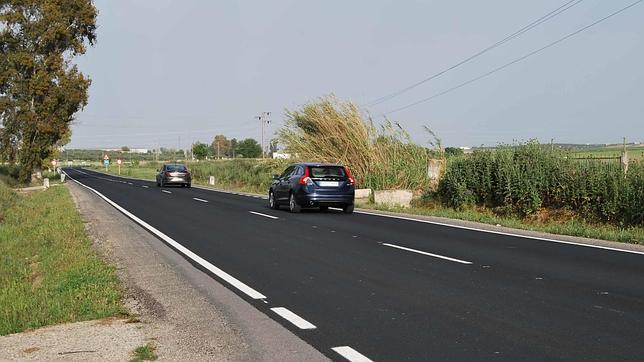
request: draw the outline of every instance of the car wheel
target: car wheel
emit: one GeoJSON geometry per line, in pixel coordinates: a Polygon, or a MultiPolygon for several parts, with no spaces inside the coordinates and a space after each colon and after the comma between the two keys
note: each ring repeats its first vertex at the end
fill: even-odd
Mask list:
{"type": "Polygon", "coordinates": [[[290,212],[295,213],[299,213],[301,210],[301,206],[297,204],[293,193],[291,193],[289,199],[289,208],[290,212]]]}
{"type": "Polygon", "coordinates": [[[187,184],[186,185],[187,188],[191,188],[191,183],[189,183],[187,184]]]}
{"type": "Polygon", "coordinates": [[[348,214],[352,214],[354,210],[354,204],[348,204],[350,205],[345,205],[343,208],[343,213],[348,214]]]}
{"type": "Polygon", "coordinates": [[[269,206],[270,208],[275,210],[279,209],[279,206],[276,201],[274,197],[274,194],[271,190],[269,193],[269,206]]]}

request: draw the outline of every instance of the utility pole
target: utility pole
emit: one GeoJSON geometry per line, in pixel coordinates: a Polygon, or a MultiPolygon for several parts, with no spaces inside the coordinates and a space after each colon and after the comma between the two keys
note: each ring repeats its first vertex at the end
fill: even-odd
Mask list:
{"type": "Polygon", "coordinates": [[[261,138],[262,158],[266,157],[265,156],[264,137],[265,130],[264,132],[265,126],[265,125],[269,125],[270,121],[269,117],[271,112],[262,112],[262,114],[258,116],[254,117],[260,120],[261,126],[261,138]]]}

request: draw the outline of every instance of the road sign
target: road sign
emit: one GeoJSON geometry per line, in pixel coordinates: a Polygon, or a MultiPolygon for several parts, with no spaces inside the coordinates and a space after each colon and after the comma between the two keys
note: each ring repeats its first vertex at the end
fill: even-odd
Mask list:
{"type": "Polygon", "coordinates": [[[122,160],[121,159],[117,159],[117,164],[120,165],[122,164],[122,160]]]}
{"type": "Polygon", "coordinates": [[[103,158],[105,160],[109,160],[110,159],[108,155],[106,153],[103,158]]]}
{"type": "Polygon", "coordinates": [[[55,167],[57,163],[57,159],[56,161],[55,159],[51,161],[51,164],[55,167]]]}
{"type": "Polygon", "coordinates": [[[107,159],[105,159],[103,160],[103,164],[106,166],[108,166],[110,162],[108,157],[107,159]]]}

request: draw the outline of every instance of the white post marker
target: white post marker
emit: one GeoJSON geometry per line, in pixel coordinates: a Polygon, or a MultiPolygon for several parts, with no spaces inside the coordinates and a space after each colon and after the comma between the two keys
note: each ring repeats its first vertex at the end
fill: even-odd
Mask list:
{"type": "Polygon", "coordinates": [[[122,174],[120,172],[122,161],[120,158],[118,160],[117,158],[118,171],[118,175],[122,174]]]}
{"type": "Polygon", "coordinates": [[[56,170],[57,160],[53,159],[51,162],[52,165],[54,170],[54,173],[56,173],[56,170]]]}

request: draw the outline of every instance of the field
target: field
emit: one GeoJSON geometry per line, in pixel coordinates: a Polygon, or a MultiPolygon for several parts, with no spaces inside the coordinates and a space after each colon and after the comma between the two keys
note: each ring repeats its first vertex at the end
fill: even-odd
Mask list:
{"type": "MultiPolygon", "coordinates": [[[[591,158],[614,157],[620,157],[622,153],[623,147],[622,145],[608,145],[610,146],[584,148],[578,147],[574,147],[570,149],[571,156],[582,158],[587,157],[591,158]]],[[[625,146],[630,160],[644,160],[644,145],[631,145],[633,144],[625,146]]]]}
{"type": "Polygon", "coordinates": [[[52,324],[95,319],[116,315],[125,312],[120,303],[121,289],[114,268],[104,262],[96,255],[86,234],[83,223],[67,189],[63,186],[55,186],[46,190],[26,195],[18,195],[4,183],[0,182],[0,276],[0,336],[52,324]]]}

